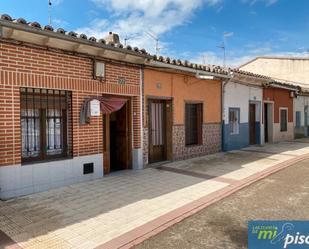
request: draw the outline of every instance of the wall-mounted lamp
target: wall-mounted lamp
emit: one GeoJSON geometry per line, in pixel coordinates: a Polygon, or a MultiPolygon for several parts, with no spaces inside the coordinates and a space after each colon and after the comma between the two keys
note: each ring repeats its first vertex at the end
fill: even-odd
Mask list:
{"type": "Polygon", "coordinates": [[[105,79],[105,63],[103,61],[95,60],[94,61],[94,67],[93,65],[94,69],[94,79],[99,79],[101,81],[105,79]]]}
{"type": "Polygon", "coordinates": [[[214,79],[214,76],[210,75],[205,75],[197,73],[196,76],[197,79],[212,80],[214,79]]]}

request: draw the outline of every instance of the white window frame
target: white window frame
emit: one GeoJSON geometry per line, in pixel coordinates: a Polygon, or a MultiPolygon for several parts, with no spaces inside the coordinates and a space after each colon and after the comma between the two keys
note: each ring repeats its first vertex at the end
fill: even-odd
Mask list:
{"type": "Polygon", "coordinates": [[[279,118],[280,132],[285,133],[283,132],[288,132],[288,120],[289,112],[287,107],[280,107],[279,110],[279,118]],[[281,128],[281,112],[282,110],[286,110],[287,114],[286,115],[286,131],[282,131],[281,128]]]}

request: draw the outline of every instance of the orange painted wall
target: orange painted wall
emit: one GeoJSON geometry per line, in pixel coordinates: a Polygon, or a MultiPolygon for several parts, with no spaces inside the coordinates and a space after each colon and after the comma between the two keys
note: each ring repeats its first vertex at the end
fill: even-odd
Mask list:
{"type": "Polygon", "coordinates": [[[276,88],[264,88],[263,91],[263,97],[265,101],[274,101],[274,121],[275,123],[279,123],[279,113],[280,107],[284,107],[288,108],[288,122],[293,122],[293,98],[290,97],[290,91],[288,90],[276,88]]]}
{"type": "Polygon", "coordinates": [[[151,69],[144,69],[144,92],[146,99],[148,96],[165,97],[173,97],[173,107],[174,125],[184,124],[185,106],[185,101],[199,101],[203,102],[203,108],[204,114],[203,119],[204,123],[221,123],[221,81],[215,80],[199,80],[192,76],[175,73],[165,72],[161,72],[151,69]],[[160,83],[160,88],[156,87],[160,83]]]}

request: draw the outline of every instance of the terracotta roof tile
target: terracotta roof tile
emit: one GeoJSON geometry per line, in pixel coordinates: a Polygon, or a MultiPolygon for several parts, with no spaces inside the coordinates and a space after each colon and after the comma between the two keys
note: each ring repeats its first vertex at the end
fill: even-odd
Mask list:
{"type": "Polygon", "coordinates": [[[30,27],[35,29],[39,29],[46,32],[47,35],[49,34],[47,32],[55,32],[62,35],[76,38],[76,42],[79,39],[83,40],[87,40],[94,43],[111,46],[112,47],[116,47],[120,49],[127,50],[143,55],[149,55],[145,49],[140,49],[136,47],[132,48],[131,46],[127,46],[125,47],[121,44],[108,43],[103,39],[98,39],[95,37],[90,37],[89,40],[85,34],[78,34],[74,31],[66,32],[63,28],[59,28],[55,30],[52,26],[48,25],[47,25],[43,27],[40,23],[36,22],[28,22],[24,19],[22,18],[14,19],[10,16],[7,14],[3,14],[0,16],[0,20],[10,22],[19,25],[26,25],[30,27]]]}

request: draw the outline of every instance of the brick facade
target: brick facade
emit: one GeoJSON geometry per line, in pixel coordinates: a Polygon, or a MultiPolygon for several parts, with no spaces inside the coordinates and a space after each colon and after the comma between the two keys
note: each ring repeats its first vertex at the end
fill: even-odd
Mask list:
{"type": "Polygon", "coordinates": [[[106,61],[106,79],[102,82],[93,79],[92,75],[93,69],[93,60],[83,55],[74,55],[63,51],[28,45],[22,45],[4,40],[0,40],[0,45],[0,114],[0,166],[9,165],[20,164],[21,160],[21,139],[20,116],[20,99],[19,95],[20,87],[42,88],[67,90],[72,92],[73,147],[73,156],[79,156],[97,154],[103,153],[103,130],[102,117],[92,117],[90,124],[83,126],[79,125],[79,112],[84,99],[89,96],[98,96],[104,94],[123,95],[132,96],[133,116],[133,148],[141,148],[140,125],[140,67],[133,65],[117,63],[112,61],[106,61]],[[122,77],[126,79],[126,84],[122,85],[118,84],[118,77],[122,77]]]}

